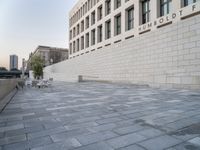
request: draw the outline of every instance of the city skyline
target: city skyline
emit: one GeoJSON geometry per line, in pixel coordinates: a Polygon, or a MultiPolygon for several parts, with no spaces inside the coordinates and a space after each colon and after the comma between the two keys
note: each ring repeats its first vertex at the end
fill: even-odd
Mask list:
{"type": "Polygon", "coordinates": [[[72,7],[78,0],[67,1],[67,0],[54,1],[42,0],[44,1],[36,0],[28,0],[30,1],[22,0],[0,0],[0,65],[9,69],[9,55],[15,54],[19,56],[19,69],[21,66],[22,58],[28,59],[29,53],[33,52],[38,45],[44,45],[58,47],[68,48],[68,15],[69,11],[72,7]]]}

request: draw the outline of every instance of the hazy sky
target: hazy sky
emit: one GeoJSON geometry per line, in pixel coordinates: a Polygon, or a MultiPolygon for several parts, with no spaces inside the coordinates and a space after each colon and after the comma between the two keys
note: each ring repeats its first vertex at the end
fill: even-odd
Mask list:
{"type": "Polygon", "coordinates": [[[21,59],[23,58],[27,59],[30,52],[34,51],[38,45],[52,46],[59,47],[68,47],[68,13],[73,6],[78,0],[0,0],[0,66],[4,66],[8,68],[9,64],[9,55],[14,54],[18,55],[19,59],[19,66],[21,66],[21,59]]]}

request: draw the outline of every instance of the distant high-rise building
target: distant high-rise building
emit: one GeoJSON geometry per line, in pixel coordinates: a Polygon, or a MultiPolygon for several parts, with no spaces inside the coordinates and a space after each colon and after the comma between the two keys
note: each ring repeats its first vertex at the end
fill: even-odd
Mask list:
{"type": "Polygon", "coordinates": [[[16,55],[10,55],[10,70],[14,69],[18,69],[18,56],[16,55]]]}

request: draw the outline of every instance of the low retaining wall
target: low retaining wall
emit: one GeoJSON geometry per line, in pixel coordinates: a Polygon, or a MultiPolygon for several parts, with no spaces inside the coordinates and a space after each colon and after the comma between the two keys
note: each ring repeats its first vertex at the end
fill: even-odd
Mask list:
{"type": "Polygon", "coordinates": [[[18,84],[19,80],[20,79],[0,79],[0,112],[2,111],[5,106],[16,92],[16,85],[18,84]]]}

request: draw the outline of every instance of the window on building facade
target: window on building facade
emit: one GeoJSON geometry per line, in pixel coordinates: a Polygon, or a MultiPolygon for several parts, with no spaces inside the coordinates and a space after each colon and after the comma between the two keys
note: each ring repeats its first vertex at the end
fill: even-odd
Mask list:
{"type": "Polygon", "coordinates": [[[126,30],[130,30],[134,28],[134,7],[132,6],[126,10],[126,30]]]}
{"type": "Polygon", "coordinates": [[[160,0],[160,16],[164,16],[170,13],[171,12],[172,4],[172,0],[160,0]]]}
{"type": "Polygon", "coordinates": [[[73,53],[75,53],[75,49],[76,45],[75,44],[75,40],[73,43],[73,53]]]}
{"type": "Polygon", "coordinates": [[[97,38],[98,42],[98,43],[102,42],[102,25],[101,25],[99,26],[98,27],[98,32],[97,30],[98,34],[98,40],[97,38]]]}
{"type": "Polygon", "coordinates": [[[92,1],[88,0],[88,12],[90,10],[91,2],[92,1]]]}
{"type": "Polygon", "coordinates": [[[150,21],[150,0],[146,0],[142,1],[142,24],[144,24],[150,21]]]}
{"type": "Polygon", "coordinates": [[[109,21],[106,21],[105,26],[105,39],[107,39],[111,38],[111,20],[107,20],[109,21]]]}
{"type": "Polygon", "coordinates": [[[121,5],[121,0],[114,0],[114,8],[116,9],[120,7],[121,5]]]}
{"type": "Polygon", "coordinates": [[[87,16],[86,19],[86,29],[89,28],[89,16],[87,16]]]}
{"type": "Polygon", "coordinates": [[[95,24],[95,11],[93,11],[91,15],[91,25],[95,24]]]}
{"type": "Polygon", "coordinates": [[[73,31],[73,37],[77,36],[76,35],[76,28],[74,26],[73,31]]]}
{"type": "Polygon", "coordinates": [[[70,41],[72,38],[72,29],[70,32],[70,41]]]}
{"type": "Polygon", "coordinates": [[[120,14],[116,16],[115,17],[115,25],[114,23],[115,31],[115,35],[117,35],[121,34],[121,14],[120,14]]]}
{"type": "Polygon", "coordinates": [[[87,49],[89,46],[89,33],[87,33],[86,36],[86,45],[85,43],[87,49]]]}
{"type": "Polygon", "coordinates": [[[84,21],[85,20],[81,21],[81,32],[85,31],[84,30],[84,21]]]}
{"type": "Polygon", "coordinates": [[[98,20],[101,20],[102,18],[102,5],[98,7],[98,20]]]}
{"type": "Polygon", "coordinates": [[[193,3],[200,1],[200,0],[183,0],[184,4],[184,6],[187,6],[193,3]]]}
{"type": "Polygon", "coordinates": [[[78,23],[77,28],[77,35],[79,35],[80,31],[80,27],[78,23]]]}
{"type": "Polygon", "coordinates": [[[79,39],[77,39],[77,44],[76,42],[77,46],[77,51],[81,50],[80,49],[79,43],[80,45],[79,39]]]}
{"type": "Polygon", "coordinates": [[[86,14],[88,10],[87,7],[88,9],[87,3],[86,1],[85,6],[85,12],[86,14]]]}
{"type": "Polygon", "coordinates": [[[70,43],[70,54],[72,54],[72,43],[70,43]]]}
{"type": "Polygon", "coordinates": [[[91,45],[95,45],[95,38],[96,40],[95,36],[96,38],[95,34],[95,30],[94,28],[91,32],[91,45]]]}
{"type": "MultiPolygon", "coordinates": [[[[85,12],[85,5],[83,5],[82,8],[83,8],[82,11],[82,16],[80,17],[84,16],[85,12]]],[[[79,17],[79,19],[80,19],[80,18],[79,17]]]]}
{"type": "Polygon", "coordinates": [[[111,0],[106,0],[105,3],[105,14],[107,15],[111,13],[111,0]]]}
{"type": "Polygon", "coordinates": [[[85,49],[84,48],[84,36],[82,36],[81,39],[81,50],[85,49]]]}

